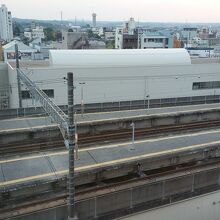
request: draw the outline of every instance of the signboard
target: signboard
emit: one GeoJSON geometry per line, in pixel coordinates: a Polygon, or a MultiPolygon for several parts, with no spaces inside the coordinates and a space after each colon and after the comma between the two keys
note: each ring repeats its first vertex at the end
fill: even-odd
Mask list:
{"type": "MultiPolygon", "coordinates": [[[[20,52],[19,50],[19,59],[31,60],[32,56],[32,53],[30,52],[20,52]]],[[[7,52],[7,58],[8,60],[15,59],[15,52],[7,52]]]]}

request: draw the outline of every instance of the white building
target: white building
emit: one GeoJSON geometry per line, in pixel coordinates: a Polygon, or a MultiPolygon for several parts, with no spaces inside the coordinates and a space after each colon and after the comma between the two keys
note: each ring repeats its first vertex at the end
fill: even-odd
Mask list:
{"type": "Polygon", "coordinates": [[[190,55],[190,56],[195,57],[206,58],[210,58],[215,56],[214,49],[215,48],[208,48],[210,47],[205,48],[193,47],[190,47],[186,48],[190,55]]]}
{"type": "Polygon", "coordinates": [[[10,60],[15,60],[15,44],[19,45],[18,46],[19,54],[19,58],[22,60],[31,60],[33,58],[33,54],[38,51],[37,50],[30,47],[26,45],[22,42],[17,40],[15,40],[3,46],[4,59],[5,61],[6,62],[10,60]]]}
{"type": "Polygon", "coordinates": [[[128,19],[130,20],[125,23],[125,31],[126,29],[125,33],[126,31],[129,35],[133,35],[134,33],[135,27],[136,29],[136,24],[134,18],[131,17],[132,18],[128,19]]]}
{"type": "Polygon", "coordinates": [[[28,38],[30,41],[32,38],[32,32],[30,31],[25,31],[24,33],[24,37],[28,38]]]}
{"type": "Polygon", "coordinates": [[[0,8],[0,37],[1,39],[6,41],[9,42],[13,39],[13,35],[12,20],[11,12],[7,10],[7,7],[3,4],[0,8]]]}
{"type": "Polygon", "coordinates": [[[121,27],[117,27],[115,31],[115,49],[122,49],[123,47],[123,29],[125,28],[121,27]]]}
{"type": "Polygon", "coordinates": [[[186,45],[190,43],[192,43],[190,42],[194,39],[193,38],[197,37],[198,33],[197,34],[198,30],[197,28],[186,27],[188,28],[183,28],[183,31],[182,29],[180,36],[181,34],[181,39],[186,45]]]}
{"type": "MultiPolygon", "coordinates": [[[[75,91],[74,99],[76,104],[80,104],[82,99],[81,92],[83,90],[84,97],[83,98],[85,105],[89,104],[94,105],[102,103],[126,103],[132,101],[145,101],[149,98],[152,102],[157,101],[170,99],[175,100],[190,100],[195,96],[199,97],[204,100],[206,96],[220,96],[220,74],[219,76],[220,63],[203,63],[192,64],[188,52],[184,49],[136,49],[132,50],[56,50],[50,51],[50,66],[41,66],[34,64],[25,71],[29,78],[33,81],[52,98],[57,105],[67,105],[67,86],[63,79],[69,71],[74,73],[75,91]]],[[[12,86],[9,95],[9,104],[10,108],[17,108],[19,103],[18,100],[18,90],[16,86],[12,86]]],[[[22,85],[22,103],[23,107],[33,107],[34,105],[25,85],[22,85]]],[[[8,67],[8,77],[10,85],[16,85],[17,80],[15,64],[8,67]]],[[[26,65],[23,61],[22,66],[26,65]]]]}
{"type": "Polygon", "coordinates": [[[36,26],[36,28],[32,29],[32,39],[37,38],[45,39],[43,38],[45,38],[44,31],[43,27],[39,26],[36,26]]]}
{"type": "Polygon", "coordinates": [[[154,48],[168,48],[168,43],[169,39],[166,36],[159,32],[146,32],[141,35],[141,49],[154,48]]]}
{"type": "Polygon", "coordinates": [[[98,36],[103,36],[104,35],[104,31],[102,27],[98,28],[92,28],[92,32],[95,34],[100,35],[98,36]]]}
{"type": "Polygon", "coordinates": [[[115,31],[105,31],[105,35],[104,33],[105,37],[105,41],[106,39],[107,41],[110,40],[115,40],[115,31]]]}
{"type": "Polygon", "coordinates": [[[96,26],[96,21],[97,15],[98,14],[94,13],[92,15],[92,27],[95,28],[96,26]]]}
{"type": "Polygon", "coordinates": [[[123,27],[117,27],[115,31],[115,49],[124,49],[123,44],[124,33],[127,37],[127,35],[134,35],[135,30],[136,26],[134,18],[130,18],[129,21],[125,22],[123,27]]]}
{"type": "Polygon", "coordinates": [[[30,40],[37,38],[43,39],[45,38],[44,31],[43,27],[39,26],[36,26],[36,27],[28,31],[26,31],[24,32],[24,36],[28,38],[30,40]]]}

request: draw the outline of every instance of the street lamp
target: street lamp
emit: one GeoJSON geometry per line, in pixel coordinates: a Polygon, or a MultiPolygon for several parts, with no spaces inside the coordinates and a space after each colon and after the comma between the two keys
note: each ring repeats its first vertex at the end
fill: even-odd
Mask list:
{"type": "Polygon", "coordinates": [[[147,106],[148,111],[150,107],[150,95],[148,95],[146,96],[148,105],[147,106]]]}
{"type": "Polygon", "coordinates": [[[135,124],[133,121],[130,125],[132,128],[132,146],[131,150],[135,150],[134,146],[135,136],[135,124]]]}
{"type": "Polygon", "coordinates": [[[85,84],[85,82],[81,82],[79,83],[81,86],[81,115],[83,118],[84,110],[84,99],[83,101],[84,98],[83,87],[85,84]]]}
{"type": "Polygon", "coordinates": [[[77,123],[76,117],[76,113],[75,111],[74,117],[75,131],[75,158],[77,161],[78,157],[78,138],[77,123]]]}

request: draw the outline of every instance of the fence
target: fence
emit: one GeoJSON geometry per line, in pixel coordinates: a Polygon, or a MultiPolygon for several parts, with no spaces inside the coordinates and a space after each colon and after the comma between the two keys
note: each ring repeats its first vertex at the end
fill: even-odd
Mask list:
{"type": "MultiPolygon", "coordinates": [[[[153,108],[168,107],[175,106],[194,105],[203,104],[220,103],[220,95],[212,95],[208,96],[200,96],[186,97],[182,97],[162,99],[137,100],[129,101],[111,102],[101,103],[85,104],[84,106],[78,105],[80,104],[75,105],[75,110],[78,114],[79,113],[83,110],[83,112],[88,113],[95,112],[118,111],[124,110],[143,109],[153,108]]],[[[0,113],[0,119],[2,118],[17,117],[27,116],[40,114],[45,114],[45,113],[41,107],[31,107],[27,108],[13,109],[1,110],[0,113]]],[[[64,105],[62,106],[58,106],[65,112],[67,112],[67,107],[68,106],[64,105]]]]}

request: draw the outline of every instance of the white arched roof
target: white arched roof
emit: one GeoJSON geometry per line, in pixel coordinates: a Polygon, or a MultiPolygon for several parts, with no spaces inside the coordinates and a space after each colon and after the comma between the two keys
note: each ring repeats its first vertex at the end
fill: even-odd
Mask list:
{"type": "Polygon", "coordinates": [[[50,64],[54,66],[61,66],[84,67],[99,67],[130,66],[146,66],[175,65],[187,65],[191,64],[191,60],[187,50],[183,49],[126,49],[120,50],[116,49],[114,50],[50,50],[50,64]]]}

